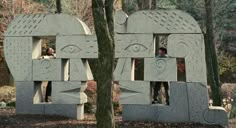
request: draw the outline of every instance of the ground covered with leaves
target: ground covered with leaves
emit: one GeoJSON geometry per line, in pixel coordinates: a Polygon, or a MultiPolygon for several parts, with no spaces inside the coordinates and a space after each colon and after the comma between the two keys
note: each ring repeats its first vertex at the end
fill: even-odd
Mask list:
{"type": "MultiPolygon", "coordinates": [[[[75,120],[60,116],[55,116],[35,115],[16,115],[15,113],[15,109],[11,108],[0,109],[0,128],[95,128],[96,126],[96,122],[94,114],[86,114],[84,120],[80,121],[75,120]]],[[[177,124],[169,123],[164,123],[144,122],[123,122],[121,117],[117,115],[115,119],[116,121],[117,128],[223,128],[219,126],[207,125],[198,124],[186,123],[175,123],[177,124]]]]}

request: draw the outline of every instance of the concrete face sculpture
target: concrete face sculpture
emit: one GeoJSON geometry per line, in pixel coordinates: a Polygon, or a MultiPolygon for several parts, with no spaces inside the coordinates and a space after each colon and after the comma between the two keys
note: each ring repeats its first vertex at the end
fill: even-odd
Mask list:
{"type": "Polygon", "coordinates": [[[4,49],[7,63],[16,81],[16,95],[17,99],[16,104],[16,114],[53,114],[62,115],[78,119],[83,119],[84,106],[83,104],[87,102],[87,97],[84,92],[84,91],[87,86],[86,81],[93,79],[89,66],[87,62],[87,58],[97,58],[97,47],[94,36],[91,37],[91,43],[87,43],[88,38],[90,39],[89,33],[91,34],[87,26],[83,22],[76,18],[65,14],[36,14],[34,15],[20,15],[12,21],[5,34],[4,49]],[[42,44],[40,38],[56,38],[56,46],[58,55],[56,59],[40,59],[42,44]],[[52,103],[43,103],[42,88],[43,81],[52,81],[52,103]],[[80,43],[74,41],[78,39],[80,43]],[[82,52],[78,52],[78,50],[82,50],[82,52]],[[75,37],[74,39],[71,35],[75,37]],[[80,59],[83,58],[83,61],[80,59]]]}
{"type": "MultiPolygon", "coordinates": [[[[130,121],[147,121],[170,122],[198,122],[208,124],[214,124],[227,125],[227,116],[224,108],[214,107],[209,107],[206,79],[206,72],[204,40],[200,28],[197,23],[190,15],[178,10],[162,10],[158,11],[138,11],[128,17],[122,10],[115,13],[115,41],[116,45],[115,54],[118,61],[114,74],[114,81],[120,82],[121,94],[120,103],[123,104],[123,119],[130,121]],[[150,82],[155,81],[169,81],[170,85],[170,105],[151,104],[151,89],[150,82]],[[168,35],[167,47],[170,58],[155,58],[155,36],[164,34],[168,35]],[[144,58],[144,81],[135,81],[134,76],[135,65],[133,61],[137,58],[144,58]],[[184,58],[186,66],[186,82],[181,82],[177,81],[177,67],[176,58],[184,58]]],[[[87,86],[87,80],[94,80],[88,63],[88,59],[98,57],[98,49],[96,36],[91,34],[87,26],[81,21],[73,17],[62,14],[37,14],[35,15],[21,15],[11,22],[5,35],[5,54],[8,65],[16,81],[16,112],[20,114],[54,114],[63,115],[79,119],[83,119],[83,115],[84,103],[88,101],[84,91],[87,86]],[[41,55],[41,43],[39,38],[44,38],[46,37],[52,37],[56,38],[56,50],[57,58],[48,60],[42,59],[38,59],[41,55]],[[52,81],[52,104],[42,104],[41,83],[45,81],[52,81]]]]}
{"type": "Polygon", "coordinates": [[[115,57],[119,58],[116,71],[115,69],[115,80],[120,82],[121,90],[122,92],[120,101],[123,105],[123,120],[130,121],[147,121],[170,122],[195,122],[207,124],[214,124],[227,125],[227,115],[224,109],[222,108],[209,107],[209,103],[206,79],[206,69],[205,54],[204,39],[199,26],[195,20],[190,15],[178,10],[162,10],[158,11],[139,11],[127,16],[122,10],[115,13],[115,26],[116,38],[115,43],[119,46],[121,41],[125,41],[128,45],[132,37],[136,37],[140,35],[145,34],[149,39],[141,39],[135,38],[140,42],[144,42],[143,45],[146,49],[143,53],[139,50],[134,50],[131,52],[123,54],[117,53],[115,57]],[[150,91],[150,84],[144,84],[147,82],[152,82],[155,81],[168,81],[170,84],[170,105],[150,104],[150,96],[145,93],[150,91]],[[155,54],[153,54],[155,50],[152,45],[155,41],[153,37],[159,34],[168,36],[167,47],[169,58],[155,58],[155,54]],[[131,85],[135,85],[138,83],[133,79],[134,66],[128,61],[124,62],[124,60],[133,60],[136,58],[144,58],[144,83],[140,83],[139,86],[128,86],[131,85]],[[181,82],[177,81],[177,58],[183,58],[185,61],[186,69],[186,82],[181,82]],[[137,90],[142,87],[143,92],[137,90]],[[127,77],[122,77],[123,74],[127,77]],[[130,38],[126,39],[128,35],[130,38]],[[153,42],[148,44],[149,41],[153,42]],[[145,53],[147,51],[149,55],[145,53]]]}

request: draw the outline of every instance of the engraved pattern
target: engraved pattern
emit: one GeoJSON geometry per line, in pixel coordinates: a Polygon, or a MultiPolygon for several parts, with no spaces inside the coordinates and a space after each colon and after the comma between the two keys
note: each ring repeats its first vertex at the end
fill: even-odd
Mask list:
{"type": "Polygon", "coordinates": [[[166,70],[167,64],[166,60],[162,59],[157,59],[156,61],[156,65],[157,69],[156,67],[158,74],[164,74],[162,73],[166,70]]]}
{"type": "Polygon", "coordinates": [[[139,81],[121,81],[120,83],[121,93],[122,91],[120,98],[120,103],[123,104],[149,104],[151,103],[150,90],[149,82],[139,81]]]}
{"type": "Polygon", "coordinates": [[[115,49],[116,57],[121,58],[128,58],[135,57],[140,58],[149,57],[153,57],[155,56],[154,47],[154,42],[153,35],[151,34],[116,34],[115,37],[116,48],[115,49]]]}
{"type": "Polygon", "coordinates": [[[94,58],[98,58],[98,52],[97,41],[96,36],[92,35],[83,35],[79,36],[57,36],[57,42],[56,48],[57,52],[57,58],[94,58]],[[68,43],[65,43],[66,42],[68,43]]]}
{"type": "Polygon", "coordinates": [[[71,82],[67,81],[69,82],[53,82],[52,85],[52,97],[53,103],[58,104],[82,104],[87,102],[87,97],[84,92],[87,87],[87,83],[85,82],[71,82]]]}
{"type": "MultiPolygon", "coordinates": [[[[166,10],[152,11],[148,11],[144,10],[146,11],[140,11],[136,12],[129,16],[127,21],[126,24],[122,24],[116,23],[115,26],[115,31],[118,33],[157,33],[161,34],[166,33],[201,33],[201,30],[198,24],[190,15],[179,10],[166,10]]],[[[121,13],[117,14],[121,16],[121,13]]]]}
{"type": "Polygon", "coordinates": [[[168,48],[168,55],[172,57],[185,58],[186,68],[186,72],[187,82],[206,82],[206,71],[205,52],[205,48],[204,44],[203,35],[199,34],[198,35],[194,34],[173,34],[168,37],[167,50],[168,48]]]}
{"type": "Polygon", "coordinates": [[[32,35],[35,31],[39,25],[44,19],[46,16],[46,14],[33,14],[35,15],[29,14],[24,14],[26,15],[21,15],[15,18],[15,20],[13,20],[8,28],[6,34],[5,32],[5,36],[9,36],[26,35],[32,35]]]}
{"type": "Polygon", "coordinates": [[[176,59],[174,58],[144,58],[144,80],[147,81],[177,81],[177,70],[176,59]]]}
{"type": "Polygon", "coordinates": [[[83,49],[81,49],[75,45],[68,45],[64,47],[60,50],[63,52],[71,54],[76,53],[81,51],[83,49]]]}
{"type": "Polygon", "coordinates": [[[160,12],[154,11],[142,11],[142,13],[145,17],[150,19],[150,20],[154,21],[155,24],[153,25],[159,25],[165,29],[166,30],[174,30],[189,31],[193,31],[199,26],[193,25],[195,24],[190,23],[189,19],[188,19],[185,17],[177,14],[176,12],[172,11],[164,11],[160,12]]]}
{"type": "Polygon", "coordinates": [[[62,70],[63,65],[62,64],[62,60],[60,59],[44,59],[40,60],[33,60],[33,80],[36,81],[43,81],[47,80],[54,81],[52,80],[60,81],[64,80],[64,70],[62,70]]]}
{"type": "Polygon", "coordinates": [[[32,50],[31,52],[32,46],[32,38],[30,37],[5,37],[4,46],[4,52],[8,66],[14,77],[16,81],[31,81],[32,79],[32,50]]]}

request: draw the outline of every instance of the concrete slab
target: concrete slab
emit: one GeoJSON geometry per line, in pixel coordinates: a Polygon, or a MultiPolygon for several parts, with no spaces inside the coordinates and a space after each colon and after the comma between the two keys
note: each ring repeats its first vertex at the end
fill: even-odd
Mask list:
{"type": "Polygon", "coordinates": [[[17,81],[32,81],[32,43],[33,45],[32,37],[5,37],[4,40],[4,53],[7,64],[16,82],[17,81]]]}
{"type": "Polygon", "coordinates": [[[131,58],[120,58],[117,63],[114,73],[114,80],[116,81],[120,81],[124,80],[125,81],[134,80],[134,61],[131,60],[131,58]]]}
{"type": "Polygon", "coordinates": [[[208,81],[206,79],[206,70],[205,53],[204,38],[202,34],[171,34],[168,38],[167,47],[168,51],[168,55],[172,57],[183,58],[185,58],[186,72],[186,81],[189,82],[204,82],[208,81]]]}
{"type": "Polygon", "coordinates": [[[174,58],[145,58],[144,61],[144,80],[147,81],[177,81],[177,68],[176,59],[174,58]]]}
{"type": "Polygon", "coordinates": [[[16,114],[44,114],[44,105],[42,104],[35,105],[33,104],[34,90],[34,82],[18,82],[18,81],[14,84],[16,84],[16,114]]]}
{"type": "Polygon", "coordinates": [[[155,10],[151,11],[151,10],[138,11],[132,14],[127,18],[126,14],[120,12],[115,14],[115,32],[120,33],[154,33],[158,34],[169,33],[202,33],[202,32],[197,22],[188,14],[184,12],[179,10],[175,10],[171,9],[172,10],[155,10]],[[123,19],[119,20],[118,20],[121,16],[122,18],[123,19]],[[122,22],[127,21],[124,23],[122,22]]]}
{"type": "Polygon", "coordinates": [[[93,76],[89,65],[87,60],[82,61],[81,59],[70,59],[70,81],[82,81],[93,80],[93,76]]]}
{"type": "Polygon", "coordinates": [[[151,57],[155,57],[154,40],[153,34],[116,34],[115,37],[115,46],[116,44],[115,52],[116,52],[115,56],[118,58],[138,58],[151,57]]]}
{"type": "Polygon", "coordinates": [[[186,83],[176,82],[171,82],[170,91],[170,106],[165,105],[161,104],[144,105],[132,104],[127,104],[123,105],[123,109],[122,118],[125,121],[146,121],[165,122],[169,122],[173,123],[180,122],[189,122],[189,116],[188,105],[187,94],[186,89],[187,91],[186,83]],[[138,115],[142,115],[143,116],[138,116],[138,115]]]}
{"type": "Polygon", "coordinates": [[[91,33],[87,25],[80,20],[72,16],[65,14],[24,14],[16,17],[11,23],[8,28],[6,34],[5,32],[5,36],[47,36],[66,35],[72,35],[85,34],[89,34],[91,33]]]}
{"type": "Polygon", "coordinates": [[[151,93],[150,82],[138,81],[121,81],[119,82],[121,91],[120,102],[122,104],[151,104],[151,93]]]}
{"type": "Polygon", "coordinates": [[[82,104],[87,102],[87,97],[85,93],[84,92],[87,87],[87,83],[85,82],[71,82],[67,81],[69,82],[52,82],[52,103],[55,104],[82,104]]]}
{"type": "Polygon", "coordinates": [[[83,120],[84,118],[84,107],[83,103],[82,105],[70,105],[66,104],[68,105],[58,104],[45,104],[45,114],[48,115],[60,115],[72,118],[79,120],[83,120]]]}
{"type": "Polygon", "coordinates": [[[228,117],[226,112],[224,108],[220,107],[210,107],[209,109],[204,112],[204,117],[205,121],[209,124],[220,124],[222,126],[227,126],[228,124],[228,117]]]}
{"type": "Polygon", "coordinates": [[[188,101],[189,105],[190,121],[195,122],[204,122],[203,114],[209,107],[209,102],[207,84],[205,83],[187,83],[188,101]]]}
{"type": "Polygon", "coordinates": [[[36,81],[63,81],[65,78],[65,74],[63,69],[65,68],[65,65],[63,65],[63,60],[59,59],[36,59],[38,60],[33,60],[33,80],[36,81]]]}
{"type": "Polygon", "coordinates": [[[98,52],[97,39],[95,35],[81,35],[77,36],[57,36],[56,39],[56,48],[57,58],[75,58],[77,59],[82,58],[98,58],[98,52]]]}

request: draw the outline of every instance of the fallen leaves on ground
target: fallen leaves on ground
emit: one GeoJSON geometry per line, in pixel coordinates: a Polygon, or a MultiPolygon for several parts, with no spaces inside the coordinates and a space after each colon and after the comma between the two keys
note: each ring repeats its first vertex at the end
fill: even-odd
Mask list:
{"type": "MultiPolygon", "coordinates": [[[[85,119],[81,121],[79,121],[65,117],[53,115],[47,116],[49,115],[16,115],[15,113],[15,109],[11,108],[8,108],[4,109],[0,109],[0,128],[96,128],[96,122],[94,114],[85,114],[85,119]]],[[[117,128],[221,128],[223,127],[212,125],[207,125],[188,123],[167,123],[147,122],[123,122],[121,116],[117,116],[115,117],[117,128]]]]}

